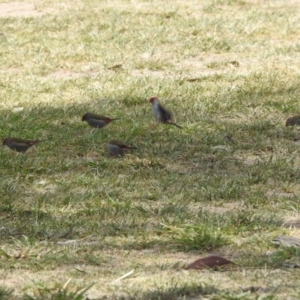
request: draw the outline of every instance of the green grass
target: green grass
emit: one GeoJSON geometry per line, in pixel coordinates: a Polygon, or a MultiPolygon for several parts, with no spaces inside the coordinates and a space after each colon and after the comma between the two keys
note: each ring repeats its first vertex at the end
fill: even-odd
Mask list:
{"type": "Polygon", "coordinates": [[[299,230],[282,226],[285,220],[300,218],[299,128],[285,128],[285,119],[299,112],[300,75],[298,68],[300,57],[298,36],[300,20],[295,1],[134,1],[100,1],[80,0],[74,1],[35,1],[35,7],[41,16],[0,16],[0,85],[1,137],[39,138],[46,140],[22,155],[3,147],[0,152],[1,199],[0,204],[0,285],[0,299],[125,299],[192,299],[203,297],[209,299],[285,299],[299,296],[300,270],[283,268],[285,261],[299,261],[299,251],[275,247],[270,241],[279,234],[299,236],[299,230]],[[183,269],[191,262],[210,253],[215,253],[235,262],[236,268],[224,271],[205,270],[200,273],[183,269]],[[164,105],[174,113],[175,121],[185,129],[162,125],[154,127],[150,104],[145,100],[152,96],[158,96],[164,105]],[[92,130],[80,117],[87,111],[121,119],[100,130],[92,130]],[[107,154],[106,143],[111,139],[119,139],[138,148],[122,158],[112,158],[107,154]],[[134,269],[134,273],[115,284],[115,280],[134,269]]]}

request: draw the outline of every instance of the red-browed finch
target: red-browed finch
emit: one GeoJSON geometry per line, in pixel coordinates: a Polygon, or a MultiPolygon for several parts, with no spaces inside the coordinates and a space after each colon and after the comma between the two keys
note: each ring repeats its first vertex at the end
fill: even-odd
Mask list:
{"type": "Polygon", "coordinates": [[[117,156],[118,155],[123,156],[125,154],[125,150],[130,149],[138,149],[135,147],[127,145],[122,142],[118,140],[112,140],[108,142],[108,149],[111,155],[117,156]]]}
{"type": "Polygon", "coordinates": [[[172,117],[171,113],[167,110],[159,103],[159,99],[156,97],[152,97],[148,100],[152,105],[152,111],[154,116],[156,120],[156,123],[160,123],[173,125],[181,129],[182,129],[182,127],[172,122],[172,117]]]}
{"type": "Polygon", "coordinates": [[[15,150],[18,152],[25,153],[28,149],[34,145],[35,145],[42,141],[40,140],[29,140],[18,138],[5,138],[2,143],[4,145],[8,147],[13,150],[15,150]]]}
{"type": "Polygon", "coordinates": [[[114,119],[96,114],[92,113],[85,113],[82,117],[82,121],[86,121],[91,127],[98,128],[102,128],[104,127],[111,122],[119,119],[114,119]]]}

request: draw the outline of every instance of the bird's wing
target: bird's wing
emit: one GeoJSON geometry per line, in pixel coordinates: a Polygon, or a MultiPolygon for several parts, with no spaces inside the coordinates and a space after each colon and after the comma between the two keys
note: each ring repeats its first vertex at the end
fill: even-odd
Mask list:
{"type": "Polygon", "coordinates": [[[33,145],[39,142],[39,140],[28,140],[20,138],[14,138],[12,142],[19,144],[24,144],[33,145]]]}
{"type": "Polygon", "coordinates": [[[91,118],[98,120],[102,120],[109,119],[107,117],[92,113],[90,113],[89,112],[88,117],[91,118]]]}
{"type": "Polygon", "coordinates": [[[171,113],[163,107],[164,106],[159,105],[161,110],[161,112],[164,122],[171,121],[172,117],[171,113]]]}

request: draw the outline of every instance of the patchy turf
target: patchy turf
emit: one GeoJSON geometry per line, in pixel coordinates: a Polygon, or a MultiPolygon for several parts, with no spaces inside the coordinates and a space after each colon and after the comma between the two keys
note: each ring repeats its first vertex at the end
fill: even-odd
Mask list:
{"type": "Polygon", "coordinates": [[[295,1],[216,0],[212,1],[54,1],[4,2],[0,4],[0,108],[2,116],[0,134],[3,138],[7,136],[46,140],[23,155],[2,147],[0,154],[1,193],[0,212],[1,223],[0,232],[1,246],[0,299],[91,299],[258,299],[298,299],[300,294],[300,270],[285,268],[287,262],[299,263],[299,251],[293,248],[277,247],[270,241],[277,235],[300,237],[298,226],[300,205],[299,128],[285,128],[285,119],[299,112],[300,72],[300,45],[298,40],[300,27],[299,4],[295,1]],[[184,269],[191,262],[210,253],[221,255],[239,265],[228,270],[188,271],[184,269]],[[171,109],[183,130],[163,125],[154,127],[150,104],[145,100],[151,96],[158,96],[166,107],[171,109]],[[100,130],[91,129],[80,117],[87,111],[121,119],[100,130]],[[119,139],[139,148],[122,158],[112,158],[107,154],[106,143],[111,139],[119,139]]]}

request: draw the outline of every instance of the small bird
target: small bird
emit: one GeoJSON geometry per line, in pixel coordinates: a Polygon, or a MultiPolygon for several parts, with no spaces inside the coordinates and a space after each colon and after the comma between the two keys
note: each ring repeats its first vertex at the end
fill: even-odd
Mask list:
{"type": "Polygon", "coordinates": [[[181,129],[183,128],[173,122],[172,121],[172,117],[171,113],[164,108],[159,102],[159,99],[156,97],[152,97],[148,100],[152,105],[152,111],[154,116],[156,120],[156,123],[160,123],[173,125],[181,129]]]}
{"type": "Polygon", "coordinates": [[[118,156],[116,155],[123,156],[125,154],[125,150],[130,149],[138,149],[135,147],[129,146],[118,140],[112,140],[108,142],[108,149],[111,155],[118,156]]]}
{"type": "Polygon", "coordinates": [[[111,122],[117,120],[116,118],[114,119],[96,114],[87,112],[82,117],[82,121],[86,121],[91,127],[98,128],[102,128],[104,127],[111,122]]]}
{"type": "Polygon", "coordinates": [[[31,147],[41,142],[43,140],[29,140],[18,138],[5,138],[2,143],[3,145],[8,147],[13,150],[15,150],[18,152],[24,153],[31,147]]]}
{"type": "Polygon", "coordinates": [[[292,126],[296,125],[300,126],[300,117],[299,115],[297,116],[291,117],[287,119],[286,124],[286,126],[292,126]]]}

